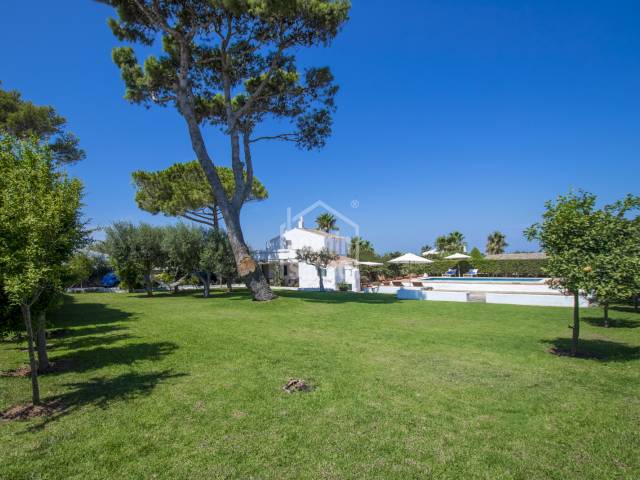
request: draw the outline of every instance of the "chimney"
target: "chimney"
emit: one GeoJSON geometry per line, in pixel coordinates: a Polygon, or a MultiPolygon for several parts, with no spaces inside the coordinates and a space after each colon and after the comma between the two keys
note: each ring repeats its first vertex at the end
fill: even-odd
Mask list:
{"type": "Polygon", "coordinates": [[[301,229],[305,227],[304,226],[303,217],[301,216],[300,218],[299,216],[298,223],[297,227],[301,229]]]}

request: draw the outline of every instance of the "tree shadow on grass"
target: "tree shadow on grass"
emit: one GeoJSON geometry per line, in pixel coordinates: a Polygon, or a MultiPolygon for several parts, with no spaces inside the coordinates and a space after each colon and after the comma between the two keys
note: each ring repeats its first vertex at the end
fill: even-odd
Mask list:
{"type": "Polygon", "coordinates": [[[120,334],[105,335],[83,336],[76,337],[75,335],[58,340],[50,344],[48,342],[48,348],[52,350],[64,349],[73,350],[109,345],[125,340],[134,338],[131,334],[122,333],[120,334]]]}
{"type": "MultiPolygon", "coordinates": [[[[616,318],[609,317],[609,328],[627,328],[632,329],[640,327],[640,320],[632,320],[616,318]]],[[[590,325],[600,327],[604,327],[604,319],[601,317],[583,317],[583,320],[590,325]]]]}
{"type": "MultiPolygon", "coordinates": [[[[602,340],[580,339],[578,345],[578,354],[576,358],[580,358],[608,362],[620,362],[631,361],[640,359],[640,347],[632,346],[627,344],[602,340]]],[[[543,340],[543,343],[551,345],[551,351],[563,356],[568,354],[571,349],[571,339],[567,338],[558,338],[551,340],[543,340]]]]}
{"type": "Polygon", "coordinates": [[[112,378],[104,377],[95,377],[83,382],[63,384],[71,390],[62,394],[46,398],[45,403],[52,406],[53,412],[50,416],[45,417],[38,423],[29,427],[27,431],[41,430],[48,424],[62,417],[73,413],[85,406],[92,405],[102,409],[107,409],[115,402],[131,400],[143,396],[150,395],[159,383],[167,380],[187,376],[183,373],[175,373],[170,370],[165,370],[160,372],[148,373],[127,373],[112,378]]]}
{"type": "Polygon", "coordinates": [[[300,298],[309,302],[335,304],[353,303],[368,304],[392,304],[400,302],[395,295],[366,293],[342,292],[334,292],[304,291],[293,291],[285,290],[276,292],[279,296],[287,298],[300,298]]]}
{"type": "Polygon", "coordinates": [[[100,347],[89,349],[85,349],[63,354],[59,357],[52,357],[51,361],[55,363],[57,361],[65,364],[64,370],[54,371],[47,375],[54,375],[59,373],[74,372],[83,372],[91,370],[95,370],[115,365],[132,365],[139,361],[155,361],[159,360],[163,357],[170,354],[177,349],[177,345],[171,342],[158,342],[154,343],[140,343],[108,348],[100,347]]]}
{"type": "Polygon", "coordinates": [[[623,305],[615,305],[610,307],[610,310],[614,310],[615,311],[633,313],[640,314],[640,310],[636,310],[633,306],[623,305]]]}
{"type": "Polygon", "coordinates": [[[132,314],[106,305],[102,303],[81,303],[73,296],[64,296],[64,307],[47,315],[57,327],[72,327],[102,325],[110,324],[131,320],[132,314]]]}

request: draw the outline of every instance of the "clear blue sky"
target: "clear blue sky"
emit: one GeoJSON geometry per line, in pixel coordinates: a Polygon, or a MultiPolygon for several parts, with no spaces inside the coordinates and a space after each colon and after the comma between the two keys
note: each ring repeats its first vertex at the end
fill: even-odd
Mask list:
{"type": "MultiPolygon", "coordinates": [[[[247,240],[256,248],[277,233],[289,205],[295,213],[320,198],[353,219],[379,251],[397,250],[414,251],[440,234],[457,228],[465,234],[471,246],[483,247],[488,233],[496,228],[506,232],[511,250],[536,248],[522,239],[522,230],[540,217],[545,200],[576,187],[596,193],[606,202],[628,193],[640,193],[640,3],[636,0],[599,1],[515,0],[405,0],[401,2],[355,0],[350,21],[332,47],[302,53],[305,64],[330,65],[341,87],[333,135],[324,151],[307,153],[286,144],[263,145],[255,153],[257,174],[270,190],[270,200],[246,206],[243,217],[247,240]]],[[[71,170],[86,184],[85,212],[95,226],[123,219],[163,223],[169,221],[137,210],[129,174],[135,169],[158,169],[194,158],[182,119],[172,109],[146,109],[125,103],[119,72],[111,61],[110,50],[117,43],[105,23],[111,9],[90,1],[4,0],[0,20],[1,78],[4,88],[17,89],[36,103],[53,105],[68,118],[70,129],[79,136],[88,158],[71,170]]],[[[228,145],[212,133],[208,147],[215,156],[224,160],[228,145]]]]}

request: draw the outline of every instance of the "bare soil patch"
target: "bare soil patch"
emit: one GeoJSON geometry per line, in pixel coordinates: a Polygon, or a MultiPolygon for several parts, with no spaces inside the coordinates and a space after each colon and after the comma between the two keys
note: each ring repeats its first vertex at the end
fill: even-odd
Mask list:
{"type": "MultiPolygon", "coordinates": [[[[37,374],[42,375],[52,373],[62,372],[71,368],[72,363],[69,360],[61,359],[54,361],[50,362],[50,366],[45,370],[40,370],[37,374]]],[[[31,375],[31,370],[29,365],[24,365],[15,369],[6,371],[0,372],[0,377],[27,377],[31,375]]]]}
{"type": "Polygon", "coordinates": [[[302,379],[291,379],[281,388],[288,393],[301,392],[306,392],[311,391],[312,387],[308,384],[302,379]]]}
{"type": "Polygon", "coordinates": [[[49,402],[45,402],[39,405],[27,404],[21,404],[13,406],[2,412],[0,412],[0,420],[8,421],[17,420],[28,420],[33,418],[51,415],[62,410],[63,408],[62,404],[58,401],[51,401],[49,402]]]}

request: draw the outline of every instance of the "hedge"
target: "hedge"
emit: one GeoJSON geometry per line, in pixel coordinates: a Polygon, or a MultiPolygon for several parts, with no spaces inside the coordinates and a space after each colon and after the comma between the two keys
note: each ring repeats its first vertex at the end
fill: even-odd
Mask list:
{"type": "Polygon", "coordinates": [[[421,265],[411,265],[406,269],[409,273],[416,274],[427,274],[431,276],[440,276],[452,267],[460,266],[461,273],[464,274],[473,268],[477,268],[479,276],[505,277],[540,277],[545,276],[544,269],[547,263],[547,259],[517,260],[503,260],[469,259],[471,260],[458,262],[450,260],[446,260],[434,261],[433,263],[421,265]]]}

